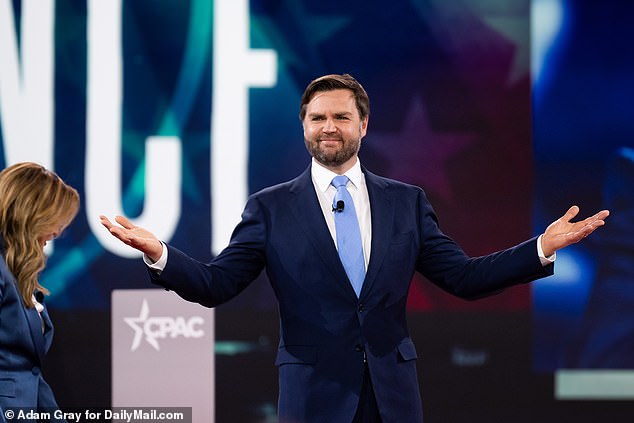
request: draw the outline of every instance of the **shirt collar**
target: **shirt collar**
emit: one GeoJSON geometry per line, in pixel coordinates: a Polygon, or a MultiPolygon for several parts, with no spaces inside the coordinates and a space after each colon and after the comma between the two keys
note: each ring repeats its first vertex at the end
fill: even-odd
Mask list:
{"type": "MultiPolygon", "coordinates": [[[[311,174],[314,182],[320,191],[325,192],[329,187],[334,177],[338,175],[320,164],[313,158],[311,164],[311,174]]],[[[356,162],[351,169],[344,173],[350,180],[351,183],[358,189],[361,185],[363,177],[359,158],[357,158],[356,162]]]]}

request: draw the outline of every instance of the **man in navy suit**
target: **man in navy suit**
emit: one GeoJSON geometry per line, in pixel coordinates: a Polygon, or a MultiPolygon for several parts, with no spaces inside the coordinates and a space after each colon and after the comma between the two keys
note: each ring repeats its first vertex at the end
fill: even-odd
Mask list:
{"type": "Polygon", "coordinates": [[[251,283],[265,268],[280,306],[280,342],[276,362],[279,367],[279,416],[281,422],[399,422],[422,422],[422,410],[415,362],[417,355],[406,324],[406,302],[411,279],[416,270],[447,291],[464,298],[474,298],[552,274],[555,250],[580,240],[602,225],[609,212],[603,211],[583,221],[570,223],[579,210],[575,205],[540,236],[512,248],[483,257],[469,258],[454,241],[440,231],[434,211],[420,188],[374,175],[361,165],[357,154],[368,127],[369,99],[361,85],[350,75],[326,75],[311,82],[302,96],[300,113],[306,146],[312,157],[312,163],[299,177],[251,195],[228,246],[209,263],[198,262],[172,246],[161,243],[155,236],[118,215],[115,225],[102,215],[102,224],[121,241],[143,252],[154,283],[176,292],[185,299],[211,308],[232,299],[251,283]],[[337,214],[346,208],[355,210],[360,236],[359,255],[365,275],[357,293],[339,256],[337,214]],[[336,175],[347,175],[348,205],[342,200],[331,182],[336,175]]]}

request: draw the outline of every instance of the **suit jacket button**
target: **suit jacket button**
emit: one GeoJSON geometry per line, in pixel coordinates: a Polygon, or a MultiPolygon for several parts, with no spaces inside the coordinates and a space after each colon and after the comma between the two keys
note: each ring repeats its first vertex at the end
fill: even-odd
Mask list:
{"type": "Polygon", "coordinates": [[[32,374],[35,375],[39,375],[40,373],[41,372],[39,367],[33,367],[32,370],[32,374]]]}
{"type": "Polygon", "coordinates": [[[358,310],[359,312],[363,312],[365,309],[364,305],[363,304],[359,304],[358,306],[358,310]]]}
{"type": "Polygon", "coordinates": [[[359,352],[363,351],[363,349],[362,345],[358,344],[356,345],[355,346],[355,351],[359,352]]]}

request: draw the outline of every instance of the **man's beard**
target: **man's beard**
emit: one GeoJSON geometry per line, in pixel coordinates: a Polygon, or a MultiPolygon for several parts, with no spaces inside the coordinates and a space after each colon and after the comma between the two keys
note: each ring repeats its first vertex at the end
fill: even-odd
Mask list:
{"type": "Polygon", "coordinates": [[[358,153],[360,148],[361,140],[339,140],[343,143],[342,148],[336,151],[325,151],[320,149],[320,141],[319,139],[312,141],[305,139],[305,145],[312,157],[314,157],[316,161],[327,167],[338,167],[345,163],[358,153]]]}

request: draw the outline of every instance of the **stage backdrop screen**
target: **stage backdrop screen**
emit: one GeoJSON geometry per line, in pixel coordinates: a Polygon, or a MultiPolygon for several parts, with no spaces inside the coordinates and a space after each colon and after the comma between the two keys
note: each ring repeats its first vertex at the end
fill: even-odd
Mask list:
{"type": "MultiPolygon", "coordinates": [[[[408,303],[410,326],[419,354],[419,376],[428,422],[495,421],[518,421],[517,414],[544,422],[578,411],[567,404],[559,415],[551,374],[563,367],[632,366],[616,357],[602,360],[593,338],[604,331],[591,320],[604,314],[609,324],[631,314],[620,282],[631,280],[632,149],[631,91],[632,55],[623,53],[631,34],[632,6],[599,7],[588,2],[546,1],[342,0],[0,0],[0,169],[20,161],[36,161],[52,169],[81,193],[82,207],[75,222],[47,248],[48,264],[40,280],[52,293],[46,300],[57,326],[46,375],[64,407],[109,406],[111,401],[111,293],[152,288],[140,255],[113,238],[99,223],[99,216],[123,215],[200,261],[208,261],[226,245],[249,194],[294,177],[310,166],[298,113],[302,91],[313,78],[330,73],[350,73],[362,83],[371,98],[369,126],[360,151],[361,162],[372,172],[423,187],[439,217],[441,228],[474,257],[514,245],[540,233],[572,204],[580,205],[584,216],[605,206],[614,208],[612,228],[557,256],[557,278],[517,287],[478,301],[461,301],[415,274],[408,303]],[[538,5],[555,6],[536,19],[530,12],[538,5]],[[596,60],[598,51],[610,60],[596,60]]],[[[277,382],[274,360],[279,336],[275,298],[264,273],[238,297],[214,310],[216,421],[248,422],[274,421],[277,382]]],[[[578,420],[593,414],[584,408],[578,420]]]]}

